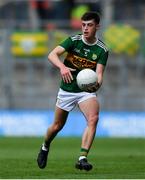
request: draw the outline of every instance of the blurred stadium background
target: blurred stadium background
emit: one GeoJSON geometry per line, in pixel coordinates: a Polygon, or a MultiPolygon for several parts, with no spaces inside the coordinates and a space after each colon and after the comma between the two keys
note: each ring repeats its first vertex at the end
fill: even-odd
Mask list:
{"type": "MultiPolygon", "coordinates": [[[[60,80],[59,72],[47,61],[48,52],[67,36],[80,31],[80,24],[79,17],[87,10],[91,10],[98,11],[101,16],[101,28],[98,33],[101,38],[107,45],[110,51],[107,67],[104,78],[104,84],[97,94],[101,104],[101,113],[97,136],[102,136],[145,137],[145,53],[145,0],[73,0],[69,1],[61,0],[0,0],[0,135],[3,136],[19,135],[17,136],[29,135],[40,136],[44,134],[47,127],[51,122],[53,118],[53,111],[60,80]]],[[[83,118],[78,112],[77,108],[71,114],[69,118],[68,123],[60,135],[64,135],[68,136],[73,135],[79,135],[83,132],[77,128],[80,126],[83,128],[85,126],[83,118]]]]}

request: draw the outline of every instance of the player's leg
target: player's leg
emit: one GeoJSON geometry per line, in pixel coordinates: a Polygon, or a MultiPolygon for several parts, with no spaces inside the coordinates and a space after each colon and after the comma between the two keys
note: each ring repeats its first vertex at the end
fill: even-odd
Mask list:
{"type": "Polygon", "coordinates": [[[56,106],[55,115],[54,121],[48,129],[45,137],[45,140],[42,146],[38,155],[37,161],[39,168],[45,168],[47,163],[47,158],[49,150],[50,144],[59,131],[62,129],[66,121],[68,116],[68,112],[56,106]]]}
{"type": "Polygon", "coordinates": [[[86,100],[85,101],[80,103],[79,106],[80,109],[83,113],[87,121],[87,126],[84,132],[82,139],[82,148],[87,149],[89,150],[91,146],[95,136],[96,132],[96,128],[99,117],[99,104],[96,97],[92,97],[94,98],[90,98],[86,100]]]}
{"type": "Polygon", "coordinates": [[[63,127],[67,119],[68,115],[69,112],[66,111],[56,106],[55,115],[54,121],[52,125],[48,128],[45,138],[45,142],[43,143],[45,143],[45,147],[48,148],[49,148],[49,146],[51,142],[57,134],[63,127]]]}
{"type": "Polygon", "coordinates": [[[76,168],[81,169],[89,170],[92,169],[92,165],[87,162],[87,156],[93,142],[96,132],[96,128],[98,120],[99,112],[99,104],[96,97],[92,97],[80,103],[79,106],[80,109],[83,113],[87,121],[87,126],[84,132],[82,139],[81,150],[79,160],[77,164],[76,163],[76,168]]]}

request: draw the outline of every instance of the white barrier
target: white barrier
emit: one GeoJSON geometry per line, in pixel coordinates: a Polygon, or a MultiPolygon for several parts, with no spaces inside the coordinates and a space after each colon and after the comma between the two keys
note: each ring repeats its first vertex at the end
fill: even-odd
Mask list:
{"type": "MultiPolygon", "coordinates": [[[[0,135],[3,136],[43,136],[46,132],[47,128],[51,123],[53,120],[53,112],[51,111],[11,111],[1,110],[0,113],[0,135]]],[[[119,137],[145,137],[145,112],[101,112],[100,115],[100,119],[98,125],[97,132],[96,136],[119,137]]],[[[86,122],[83,116],[80,112],[71,112],[69,116],[68,120],[62,131],[57,135],[61,136],[81,136],[86,125],[86,122]]]]}

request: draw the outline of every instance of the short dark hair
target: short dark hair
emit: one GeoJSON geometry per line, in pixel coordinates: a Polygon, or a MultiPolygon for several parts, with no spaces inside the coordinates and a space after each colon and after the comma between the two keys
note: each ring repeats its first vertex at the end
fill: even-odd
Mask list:
{"type": "Polygon", "coordinates": [[[97,24],[99,24],[100,20],[100,17],[98,13],[93,11],[89,11],[89,12],[84,13],[81,18],[81,20],[86,21],[94,19],[97,24]]]}

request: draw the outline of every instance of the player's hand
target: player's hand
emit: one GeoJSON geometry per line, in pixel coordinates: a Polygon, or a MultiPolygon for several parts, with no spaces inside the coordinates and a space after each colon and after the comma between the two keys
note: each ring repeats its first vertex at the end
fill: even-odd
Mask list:
{"type": "Polygon", "coordinates": [[[101,84],[97,83],[96,84],[91,86],[86,89],[86,92],[93,93],[91,92],[96,92],[100,87],[100,85],[101,84]]]}
{"type": "Polygon", "coordinates": [[[63,80],[65,83],[71,83],[72,79],[73,81],[73,75],[72,77],[71,71],[76,71],[76,69],[74,69],[64,66],[65,67],[61,68],[60,72],[63,80]]]}

